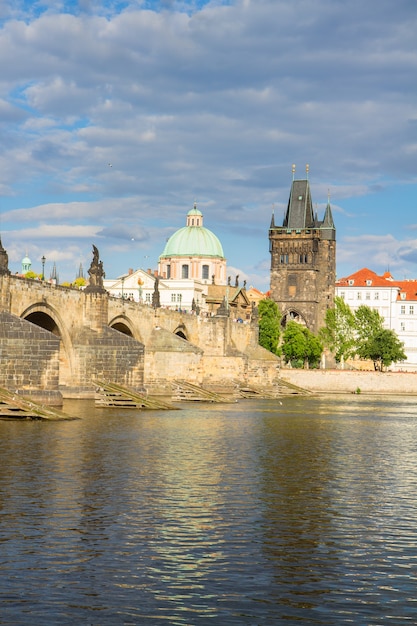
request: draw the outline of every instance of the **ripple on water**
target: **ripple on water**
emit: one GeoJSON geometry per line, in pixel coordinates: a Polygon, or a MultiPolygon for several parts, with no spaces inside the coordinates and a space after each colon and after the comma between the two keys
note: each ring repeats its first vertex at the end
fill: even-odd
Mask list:
{"type": "Polygon", "coordinates": [[[317,624],[396,624],[417,622],[416,600],[417,518],[414,492],[417,476],[417,407],[408,400],[286,398],[281,406],[272,401],[246,401],[231,405],[187,405],[179,412],[104,411],[85,401],[68,404],[83,420],[54,424],[0,424],[1,477],[0,482],[1,531],[0,576],[1,624],[96,624],[102,626],[121,624],[317,624]]]}

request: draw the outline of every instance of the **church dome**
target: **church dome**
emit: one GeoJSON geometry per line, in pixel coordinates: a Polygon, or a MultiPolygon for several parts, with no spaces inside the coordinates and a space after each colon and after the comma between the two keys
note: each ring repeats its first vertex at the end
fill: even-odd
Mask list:
{"type": "Polygon", "coordinates": [[[179,257],[209,257],[224,258],[223,248],[219,240],[215,234],[203,226],[203,215],[195,206],[187,213],[187,225],[177,231],[169,238],[161,255],[160,258],[179,257]]]}

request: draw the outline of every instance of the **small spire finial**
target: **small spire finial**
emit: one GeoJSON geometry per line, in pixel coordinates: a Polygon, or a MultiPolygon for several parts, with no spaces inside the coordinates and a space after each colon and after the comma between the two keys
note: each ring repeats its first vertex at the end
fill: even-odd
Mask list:
{"type": "Polygon", "coordinates": [[[292,164],[292,177],[294,182],[295,173],[296,169],[296,165],[294,164],[292,164]]]}
{"type": "Polygon", "coordinates": [[[306,177],[308,181],[309,173],[309,164],[306,164],[306,177]]]}
{"type": "Polygon", "coordinates": [[[330,190],[328,187],[328,195],[327,193],[328,200],[328,204],[330,204],[330,190]]]}

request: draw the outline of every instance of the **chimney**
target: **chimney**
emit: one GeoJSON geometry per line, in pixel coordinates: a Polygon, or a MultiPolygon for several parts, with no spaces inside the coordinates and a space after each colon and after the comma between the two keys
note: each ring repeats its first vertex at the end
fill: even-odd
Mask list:
{"type": "Polygon", "coordinates": [[[128,275],[132,275],[133,273],[133,269],[131,268],[129,268],[128,273],[128,275]]]}

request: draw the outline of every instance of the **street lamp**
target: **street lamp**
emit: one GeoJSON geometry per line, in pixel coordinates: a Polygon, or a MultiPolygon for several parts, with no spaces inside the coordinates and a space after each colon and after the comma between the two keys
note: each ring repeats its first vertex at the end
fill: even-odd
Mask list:
{"type": "Polygon", "coordinates": [[[46,259],[44,255],[43,255],[41,259],[42,265],[42,274],[41,279],[43,282],[44,278],[44,270],[46,259]]]}

